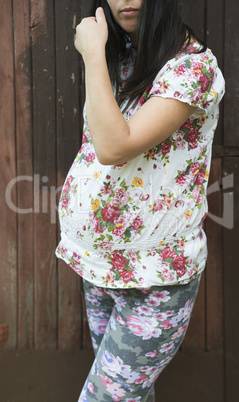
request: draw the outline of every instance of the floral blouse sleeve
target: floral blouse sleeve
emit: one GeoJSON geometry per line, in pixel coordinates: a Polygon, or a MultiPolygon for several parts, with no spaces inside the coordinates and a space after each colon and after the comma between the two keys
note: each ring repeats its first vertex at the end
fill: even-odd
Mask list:
{"type": "Polygon", "coordinates": [[[180,53],[173,59],[168,62],[155,78],[153,85],[149,93],[149,97],[154,96],[160,96],[166,98],[171,98],[188,103],[190,105],[198,108],[198,113],[201,114],[206,112],[213,106],[220,101],[224,93],[224,80],[220,70],[219,70],[216,59],[209,49],[202,53],[190,53],[190,51],[196,51],[195,45],[191,45],[190,47],[180,53]]]}

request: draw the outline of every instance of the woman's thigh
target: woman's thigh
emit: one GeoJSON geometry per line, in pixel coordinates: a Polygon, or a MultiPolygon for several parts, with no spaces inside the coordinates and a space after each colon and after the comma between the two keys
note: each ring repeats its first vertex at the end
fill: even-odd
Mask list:
{"type": "Polygon", "coordinates": [[[200,276],[186,285],[161,287],[154,287],[144,291],[135,289],[121,290],[106,290],[107,294],[111,297],[115,304],[95,359],[78,402],[87,401],[154,401],[153,388],[156,379],[162,371],[172,359],[181,344],[187,329],[200,282],[200,276]]]}

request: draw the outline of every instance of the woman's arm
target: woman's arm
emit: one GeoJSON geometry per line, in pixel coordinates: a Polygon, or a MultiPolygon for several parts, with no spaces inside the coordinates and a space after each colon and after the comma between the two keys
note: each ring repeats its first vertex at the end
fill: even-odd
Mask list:
{"type": "Polygon", "coordinates": [[[107,25],[102,8],[96,10],[96,18],[92,17],[83,20],[77,27],[75,45],[77,49],[82,55],[85,65],[86,77],[86,104],[87,118],[91,136],[99,162],[106,165],[123,163],[133,158],[164,141],[184,123],[193,112],[195,108],[185,103],[172,99],[164,99],[160,97],[154,97],[148,100],[135,114],[128,122],[126,122],[115,99],[108,72],[105,55],[105,46],[108,36],[107,25]]]}

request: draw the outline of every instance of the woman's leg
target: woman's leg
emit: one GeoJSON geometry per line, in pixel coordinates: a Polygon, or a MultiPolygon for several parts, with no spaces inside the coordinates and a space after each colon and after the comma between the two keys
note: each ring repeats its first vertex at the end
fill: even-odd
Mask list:
{"type": "Polygon", "coordinates": [[[98,349],[103,337],[115,303],[113,299],[106,293],[105,288],[100,288],[93,285],[90,282],[83,280],[85,301],[86,305],[86,310],[90,331],[92,344],[96,356],[98,349]]]}
{"type": "Polygon", "coordinates": [[[114,300],[115,305],[92,367],[80,396],[78,402],[97,401],[120,401],[133,402],[154,401],[154,384],[158,376],[172,359],[181,344],[187,329],[200,282],[200,276],[186,285],[159,287],[154,287],[144,291],[136,289],[120,290],[106,290],[107,294],[114,300]]]}

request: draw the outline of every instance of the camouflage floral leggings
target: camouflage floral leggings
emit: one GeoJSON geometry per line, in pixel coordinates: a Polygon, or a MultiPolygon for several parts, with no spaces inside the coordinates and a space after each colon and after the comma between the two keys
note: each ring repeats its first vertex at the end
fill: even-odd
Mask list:
{"type": "Polygon", "coordinates": [[[119,289],[115,290],[97,287],[88,282],[84,281],[84,285],[87,313],[95,355],[95,359],[80,396],[78,402],[98,401],[96,402],[119,401],[134,402],[155,401],[154,384],[159,375],[172,359],[181,344],[187,329],[198,290],[201,274],[185,285],[159,287],[155,286],[147,290],[131,289],[119,289]]]}

